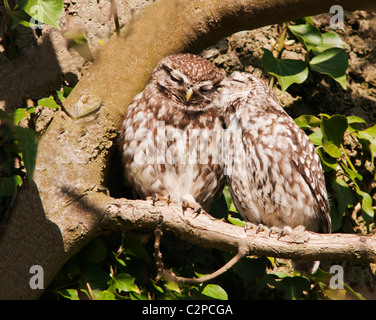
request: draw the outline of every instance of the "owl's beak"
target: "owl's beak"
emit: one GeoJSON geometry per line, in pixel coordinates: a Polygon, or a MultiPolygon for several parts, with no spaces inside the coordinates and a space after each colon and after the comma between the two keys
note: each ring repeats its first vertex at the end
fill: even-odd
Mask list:
{"type": "Polygon", "coordinates": [[[187,103],[191,98],[193,94],[193,90],[192,88],[190,88],[187,90],[186,91],[185,97],[187,103]]]}

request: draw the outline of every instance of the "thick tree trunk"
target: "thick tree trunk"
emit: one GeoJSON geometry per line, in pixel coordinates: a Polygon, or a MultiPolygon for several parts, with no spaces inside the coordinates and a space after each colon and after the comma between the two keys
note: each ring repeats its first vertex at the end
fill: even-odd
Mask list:
{"type": "MultiPolygon", "coordinates": [[[[341,5],[347,10],[363,9],[371,10],[376,8],[375,0],[203,0],[199,1],[183,0],[159,0],[147,8],[123,30],[121,36],[111,40],[99,54],[93,64],[65,102],[65,107],[78,118],[73,120],[61,111],[56,116],[49,128],[40,141],[36,169],[33,182],[23,184],[4,233],[0,241],[0,299],[34,299],[40,296],[42,289],[32,289],[29,282],[31,277],[30,268],[34,265],[43,266],[45,288],[64,263],[90,240],[111,225],[114,229],[155,228],[150,205],[145,202],[145,207],[133,222],[128,216],[143,204],[139,202],[126,202],[126,210],[115,217],[111,215],[110,203],[118,201],[107,196],[103,187],[109,151],[116,136],[121,117],[130,101],[144,86],[152,70],[161,58],[170,54],[186,51],[196,52],[237,31],[254,28],[329,11],[330,5],[341,5]]],[[[265,254],[284,257],[299,257],[327,259],[328,255],[326,236],[309,235],[310,239],[302,245],[271,240],[274,248],[271,252],[261,249],[271,244],[256,237],[249,248],[253,254],[265,254]],[[304,249],[312,244],[312,248],[317,244],[319,249],[310,252],[304,249]]],[[[184,226],[180,225],[186,232],[183,238],[199,245],[206,245],[236,252],[240,240],[236,235],[242,234],[237,227],[216,221],[226,230],[226,238],[212,230],[204,230],[190,222],[184,226]],[[210,234],[213,240],[206,241],[210,234]]],[[[355,248],[355,254],[348,250],[340,258],[374,260],[374,238],[356,238],[349,236],[349,244],[355,248]]],[[[168,219],[180,219],[182,215],[166,215],[163,222],[171,229],[178,227],[168,219]]],[[[334,245],[345,246],[341,236],[332,235],[329,241],[335,241],[334,245]]]]}

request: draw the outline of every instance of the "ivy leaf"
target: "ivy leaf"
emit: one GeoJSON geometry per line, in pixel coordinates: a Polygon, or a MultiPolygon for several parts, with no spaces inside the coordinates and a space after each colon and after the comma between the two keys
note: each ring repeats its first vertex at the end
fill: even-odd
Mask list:
{"type": "Polygon", "coordinates": [[[355,134],[361,141],[363,148],[367,149],[370,151],[372,159],[372,163],[373,162],[375,157],[376,157],[376,138],[365,131],[360,131],[355,134]],[[365,142],[364,144],[362,140],[366,141],[365,142]]]}
{"type": "Polygon", "coordinates": [[[69,299],[70,300],[79,300],[78,293],[77,289],[61,289],[63,290],[59,290],[58,293],[65,298],[69,299]]]}
{"type": "Polygon", "coordinates": [[[35,20],[51,25],[59,29],[59,20],[62,12],[63,6],[63,0],[18,0],[17,2],[21,9],[22,9],[35,20]]]}
{"type": "Polygon", "coordinates": [[[348,166],[341,162],[340,165],[345,172],[346,172],[348,176],[355,184],[357,183],[356,179],[358,179],[360,181],[364,180],[363,179],[362,175],[361,175],[357,172],[349,168],[348,166]]]}
{"type": "Polygon", "coordinates": [[[295,123],[302,129],[304,130],[307,129],[311,129],[312,127],[316,127],[320,126],[321,120],[318,118],[312,115],[303,115],[299,117],[295,119],[294,118],[295,123]]]}
{"type": "Polygon", "coordinates": [[[333,170],[336,171],[338,170],[339,166],[336,160],[332,158],[328,158],[325,153],[323,153],[322,148],[319,148],[316,150],[320,157],[323,169],[326,172],[333,170]]]}
{"type": "Polygon", "coordinates": [[[363,191],[362,191],[358,188],[356,188],[356,191],[358,195],[361,199],[361,206],[362,216],[368,226],[373,220],[374,216],[374,211],[372,207],[373,200],[371,196],[367,193],[363,191]]]}
{"type": "MultiPolygon", "coordinates": [[[[59,108],[59,106],[55,101],[54,97],[52,96],[49,97],[40,99],[38,102],[37,102],[39,106],[48,107],[46,108],[54,109],[59,108]]],[[[65,99],[63,91],[57,91],[58,98],[62,101],[65,99]]]]}
{"type": "Polygon", "coordinates": [[[366,121],[363,119],[357,116],[348,116],[347,119],[348,119],[349,129],[348,127],[349,133],[355,132],[353,131],[361,130],[359,123],[360,124],[366,124],[366,121]]]}
{"type": "Polygon", "coordinates": [[[229,211],[233,212],[237,212],[237,210],[232,200],[232,198],[229,190],[227,186],[225,186],[223,190],[223,194],[226,201],[227,206],[228,210],[229,211]]]}
{"type": "Polygon", "coordinates": [[[116,300],[116,299],[115,295],[111,292],[107,290],[103,290],[105,291],[101,291],[97,294],[96,299],[99,300],[116,300]]]}
{"type": "Polygon", "coordinates": [[[311,59],[309,63],[310,67],[315,71],[329,76],[335,80],[346,90],[346,71],[348,67],[348,56],[345,50],[341,48],[331,48],[322,52],[316,56],[311,59]]]}
{"type": "Polygon", "coordinates": [[[0,200],[1,198],[1,197],[12,196],[14,193],[16,189],[16,187],[21,185],[22,184],[22,180],[20,176],[16,175],[9,177],[0,177],[0,200]]]}
{"type": "Polygon", "coordinates": [[[32,179],[35,168],[38,145],[37,136],[36,132],[30,129],[17,126],[14,129],[14,133],[19,145],[22,155],[22,159],[24,163],[28,176],[29,181],[33,180],[32,179]]]}
{"type": "Polygon", "coordinates": [[[226,292],[223,288],[218,285],[214,284],[207,284],[201,293],[206,296],[214,299],[223,300],[228,300],[228,296],[226,292]]]}
{"type": "Polygon", "coordinates": [[[321,118],[321,130],[323,134],[322,146],[327,153],[331,156],[335,158],[339,158],[342,154],[341,149],[340,151],[340,146],[343,141],[344,134],[347,129],[348,125],[347,118],[341,115],[334,115],[328,118],[322,115],[321,118]]]}
{"type": "Polygon", "coordinates": [[[345,211],[348,207],[349,205],[353,205],[352,200],[352,193],[350,188],[346,182],[340,177],[337,176],[332,182],[332,187],[335,192],[337,196],[338,207],[339,211],[340,214],[343,215],[345,211]]]}
{"type": "Polygon", "coordinates": [[[322,43],[322,36],[320,31],[314,26],[308,23],[304,24],[294,25],[289,25],[289,29],[298,39],[305,47],[308,51],[309,50],[318,46],[322,43]]]}
{"type": "Polygon", "coordinates": [[[11,30],[12,29],[13,29],[19,24],[21,24],[25,26],[26,27],[30,27],[30,23],[29,22],[31,18],[25,11],[21,10],[14,10],[10,7],[9,2],[8,0],[4,0],[4,6],[8,15],[12,18],[11,30]]]}
{"type": "Polygon", "coordinates": [[[241,220],[238,218],[230,216],[228,216],[227,219],[227,221],[234,225],[242,227],[246,226],[245,225],[245,221],[241,220]]]}
{"type": "Polygon", "coordinates": [[[320,53],[328,49],[333,48],[345,48],[345,43],[337,33],[330,32],[326,32],[321,35],[322,39],[321,44],[315,47],[312,47],[312,51],[316,54],[320,53]]]}
{"type": "Polygon", "coordinates": [[[262,62],[264,66],[270,74],[274,75],[278,80],[281,85],[283,91],[285,91],[291,84],[296,83],[300,84],[306,80],[308,76],[309,71],[307,66],[304,61],[300,60],[286,59],[276,59],[273,55],[271,51],[264,48],[261,48],[264,50],[264,54],[262,58],[262,62]]]}
{"type": "Polygon", "coordinates": [[[125,273],[121,273],[117,275],[112,277],[111,282],[110,288],[114,288],[125,292],[135,292],[139,294],[141,293],[139,289],[135,283],[134,282],[135,278],[125,273]]]}
{"type": "Polygon", "coordinates": [[[139,240],[131,238],[126,238],[126,242],[124,245],[126,253],[135,257],[146,263],[150,263],[151,260],[149,255],[147,251],[144,246],[139,240]]]}
{"type": "Polygon", "coordinates": [[[314,132],[308,136],[313,144],[316,146],[320,146],[322,145],[322,141],[323,135],[321,130],[319,130],[314,132]]]}
{"type": "Polygon", "coordinates": [[[330,202],[330,209],[331,227],[331,232],[334,232],[341,228],[343,221],[343,215],[341,214],[340,213],[338,208],[336,204],[332,202],[330,202]]]}

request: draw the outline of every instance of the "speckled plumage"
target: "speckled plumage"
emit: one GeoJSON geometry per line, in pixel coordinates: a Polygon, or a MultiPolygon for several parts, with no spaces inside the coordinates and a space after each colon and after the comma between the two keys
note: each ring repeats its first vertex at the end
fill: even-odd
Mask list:
{"type": "Polygon", "coordinates": [[[268,227],[273,227],[283,228],[287,226],[293,228],[301,224],[308,230],[316,232],[329,233],[331,228],[328,198],[319,156],[307,135],[298,127],[290,116],[283,110],[274,94],[266,84],[248,73],[234,72],[224,80],[220,95],[223,117],[228,131],[242,130],[241,141],[233,143],[234,148],[229,148],[231,161],[225,166],[232,170],[227,177],[227,181],[235,206],[244,219],[255,224],[262,224],[268,227]]]}
{"type": "Polygon", "coordinates": [[[219,156],[220,136],[222,124],[218,116],[218,110],[212,102],[216,96],[217,85],[224,77],[220,70],[203,58],[189,54],[180,54],[164,58],[158,64],[144,90],[134,98],[128,109],[121,126],[121,132],[120,139],[125,176],[126,180],[132,185],[140,197],[145,198],[154,194],[165,196],[169,195],[174,202],[187,201],[190,206],[200,204],[205,210],[209,209],[214,198],[221,192],[224,182],[221,163],[219,156]],[[209,148],[204,147],[206,142],[209,148]],[[193,148],[199,145],[198,150],[193,148]]]}

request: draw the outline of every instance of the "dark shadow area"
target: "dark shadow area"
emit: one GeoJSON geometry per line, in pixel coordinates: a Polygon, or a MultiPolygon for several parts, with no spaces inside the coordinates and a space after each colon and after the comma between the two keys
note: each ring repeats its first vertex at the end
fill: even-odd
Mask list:
{"type": "Polygon", "coordinates": [[[113,145],[109,150],[107,158],[106,168],[104,174],[104,185],[109,191],[111,197],[118,198],[137,199],[138,197],[134,193],[131,186],[127,184],[124,178],[124,172],[121,158],[120,147],[118,141],[118,137],[116,137],[114,141],[113,145]]]}
{"type": "Polygon", "coordinates": [[[44,280],[45,286],[54,277],[59,260],[64,258],[64,245],[61,232],[58,226],[46,218],[45,212],[39,194],[38,189],[34,182],[30,183],[25,182],[19,192],[3,234],[0,240],[0,272],[1,276],[0,287],[0,299],[31,299],[36,298],[43,290],[30,288],[30,278],[34,275],[30,273],[30,268],[35,265],[41,266],[44,271],[44,280]]]}

